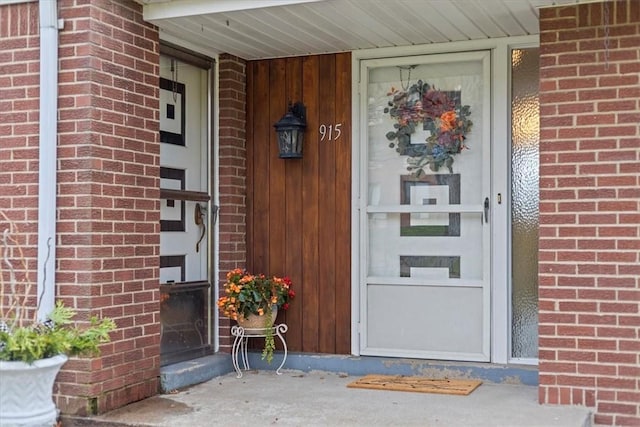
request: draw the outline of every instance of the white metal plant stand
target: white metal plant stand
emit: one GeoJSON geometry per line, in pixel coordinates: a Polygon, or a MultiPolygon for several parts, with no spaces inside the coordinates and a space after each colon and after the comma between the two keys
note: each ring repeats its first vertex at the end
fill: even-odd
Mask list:
{"type": "Polygon", "coordinates": [[[287,356],[287,345],[283,334],[288,330],[287,324],[277,324],[270,328],[246,328],[236,325],[231,328],[231,334],[235,337],[232,349],[232,362],[237,374],[237,378],[241,378],[243,375],[239,362],[239,354],[242,359],[243,369],[246,370],[250,369],[247,351],[247,343],[249,338],[262,337],[266,337],[268,329],[271,329],[271,333],[279,338],[283,345],[284,350],[284,354],[282,362],[276,370],[276,375],[281,375],[280,369],[284,366],[287,356]]]}

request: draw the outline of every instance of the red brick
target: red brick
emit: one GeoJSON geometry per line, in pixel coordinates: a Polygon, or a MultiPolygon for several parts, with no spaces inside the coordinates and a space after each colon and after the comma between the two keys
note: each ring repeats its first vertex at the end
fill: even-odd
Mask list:
{"type": "Polygon", "coordinates": [[[617,369],[616,365],[610,365],[595,363],[585,363],[583,362],[578,364],[577,373],[586,375],[591,376],[599,376],[606,375],[613,376],[617,374],[617,369]]]}
{"type": "Polygon", "coordinates": [[[616,415],[614,419],[615,420],[611,422],[612,425],[625,426],[632,426],[636,427],[640,425],[640,415],[632,416],[626,416],[616,415]]]}
{"type": "Polygon", "coordinates": [[[637,287],[636,278],[620,277],[601,277],[597,279],[597,283],[599,287],[632,288],[637,287]]]}
{"type": "Polygon", "coordinates": [[[616,317],[612,315],[583,314],[579,314],[578,319],[579,323],[583,325],[616,325],[616,317]]]}
{"type": "MultiPolygon", "coordinates": [[[[635,303],[611,302],[604,302],[600,303],[599,308],[601,312],[622,313],[626,313],[626,314],[639,312],[639,304],[637,298],[635,303]]],[[[632,295],[632,293],[628,291],[627,295],[632,295]]],[[[620,291],[621,294],[625,291],[620,291]]]]}
{"type": "Polygon", "coordinates": [[[560,385],[575,386],[584,387],[588,387],[590,388],[595,386],[596,382],[595,378],[575,375],[557,375],[557,384],[560,385]]]}
{"type": "Polygon", "coordinates": [[[598,362],[603,363],[614,363],[627,365],[637,363],[637,353],[607,352],[598,352],[598,362]]]}
{"type": "Polygon", "coordinates": [[[618,374],[619,376],[635,378],[640,378],[640,366],[626,366],[622,365],[624,366],[619,366],[618,370],[618,374]]]}
{"type": "Polygon", "coordinates": [[[609,415],[605,415],[600,413],[595,413],[593,419],[595,424],[598,425],[614,425],[614,421],[615,419],[613,416],[609,415]]]}
{"type": "Polygon", "coordinates": [[[637,415],[637,404],[624,404],[603,402],[597,405],[597,411],[605,413],[625,414],[632,415],[637,415]]]}

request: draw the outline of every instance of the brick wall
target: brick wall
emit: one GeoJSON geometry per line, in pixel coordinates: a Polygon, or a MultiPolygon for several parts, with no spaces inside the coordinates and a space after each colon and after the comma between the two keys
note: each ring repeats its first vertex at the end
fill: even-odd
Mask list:
{"type": "Polygon", "coordinates": [[[622,0],[543,9],[540,18],[541,68],[540,95],[541,122],[539,294],[540,298],[540,379],[539,398],[542,403],[576,404],[594,407],[596,423],[640,426],[640,78],[640,1],[622,0]]]}
{"type": "MultiPolygon", "coordinates": [[[[25,272],[31,284],[36,280],[37,236],[38,155],[38,116],[37,112],[39,105],[39,45],[38,10],[37,3],[27,3],[0,7],[0,214],[0,233],[9,227],[3,216],[13,221],[16,240],[24,249],[27,272],[22,267],[18,279],[23,281],[25,272]]],[[[32,302],[31,307],[35,306],[35,285],[32,285],[29,294],[32,302]]],[[[20,294],[24,295],[27,289],[19,289],[20,294]]],[[[6,272],[0,265],[0,272],[6,272]]],[[[5,275],[5,283],[9,278],[5,275]]]]}
{"type": "MultiPolygon", "coordinates": [[[[219,59],[219,194],[221,208],[219,216],[220,285],[220,290],[226,278],[226,273],[233,268],[244,268],[246,264],[246,160],[246,65],[245,60],[223,53],[219,59]]],[[[230,321],[227,317],[219,317],[220,325],[219,331],[221,351],[231,352],[230,321]]]]}
{"type": "Polygon", "coordinates": [[[82,396],[92,396],[91,405],[99,412],[156,394],[158,388],[159,356],[159,161],[158,110],[159,41],[157,29],[143,21],[140,6],[128,0],[105,0],[89,2],[64,0],[60,3],[60,17],[65,19],[65,28],[60,34],[59,138],[58,259],[58,292],[60,297],[82,309],[114,318],[118,326],[111,345],[106,346],[99,361],[82,359],[69,362],[59,380],[60,394],[75,396],[60,402],[61,410],[76,413],[87,407],[82,396]]]}
{"type": "MultiPolygon", "coordinates": [[[[101,358],[69,360],[56,381],[57,403],[64,414],[82,414],[105,411],[157,393],[159,368],[159,327],[158,280],[159,244],[158,31],[142,20],[141,7],[132,1],[120,0],[81,1],[60,0],[59,15],[65,24],[59,35],[58,169],[56,295],[68,305],[76,308],[82,321],[93,315],[113,317],[118,326],[111,343],[103,346],[101,358]]],[[[38,111],[38,73],[39,69],[38,6],[37,2],[0,7],[0,164],[2,168],[0,208],[26,227],[30,255],[35,257],[37,205],[38,111]]]]}

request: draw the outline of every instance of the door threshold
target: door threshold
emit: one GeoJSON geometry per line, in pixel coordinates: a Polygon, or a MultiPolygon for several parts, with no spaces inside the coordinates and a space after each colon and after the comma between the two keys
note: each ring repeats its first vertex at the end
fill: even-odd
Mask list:
{"type": "Polygon", "coordinates": [[[160,368],[160,387],[161,393],[167,393],[207,381],[218,376],[224,375],[232,371],[233,367],[230,354],[224,353],[215,353],[217,354],[202,357],[195,359],[164,366],[160,368]]]}
{"type": "MultiPolygon", "coordinates": [[[[423,376],[437,378],[464,379],[479,379],[487,382],[499,384],[513,384],[538,386],[538,367],[529,365],[498,364],[475,362],[457,362],[434,360],[364,356],[299,353],[293,353],[289,352],[283,369],[288,369],[306,371],[325,371],[341,373],[351,376],[360,376],[370,374],[415,376],[423,376]]],[[[249,358],[250,366],[255,369],[264,370],[275,369],[264,361],[259,352],[249,352],[249,358]]],[[[277,352],[274,359],[278,357],[277,352]]]]}

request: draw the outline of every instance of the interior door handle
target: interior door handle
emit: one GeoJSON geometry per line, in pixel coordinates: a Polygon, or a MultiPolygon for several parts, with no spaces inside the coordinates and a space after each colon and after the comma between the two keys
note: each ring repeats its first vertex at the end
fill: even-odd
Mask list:
{"type": "Polygon", "coordinates": [[[200,243],[201,243],[205,235],[206,231],[205,217],[206,215],[206,208],[200,205],[200,203],[196,203],[194,211],[194,218],[195,224],[201,228],[201,234],[199,239],[196,244],[196,252],[199,252],[200,243]]]}
{"type": "Polygon", "coordinates": [[[484,222],[487,223],[488,223],[489,219],[489,212],[490,202],[488,197],[486,197],[484,201],[484,222]]]}

